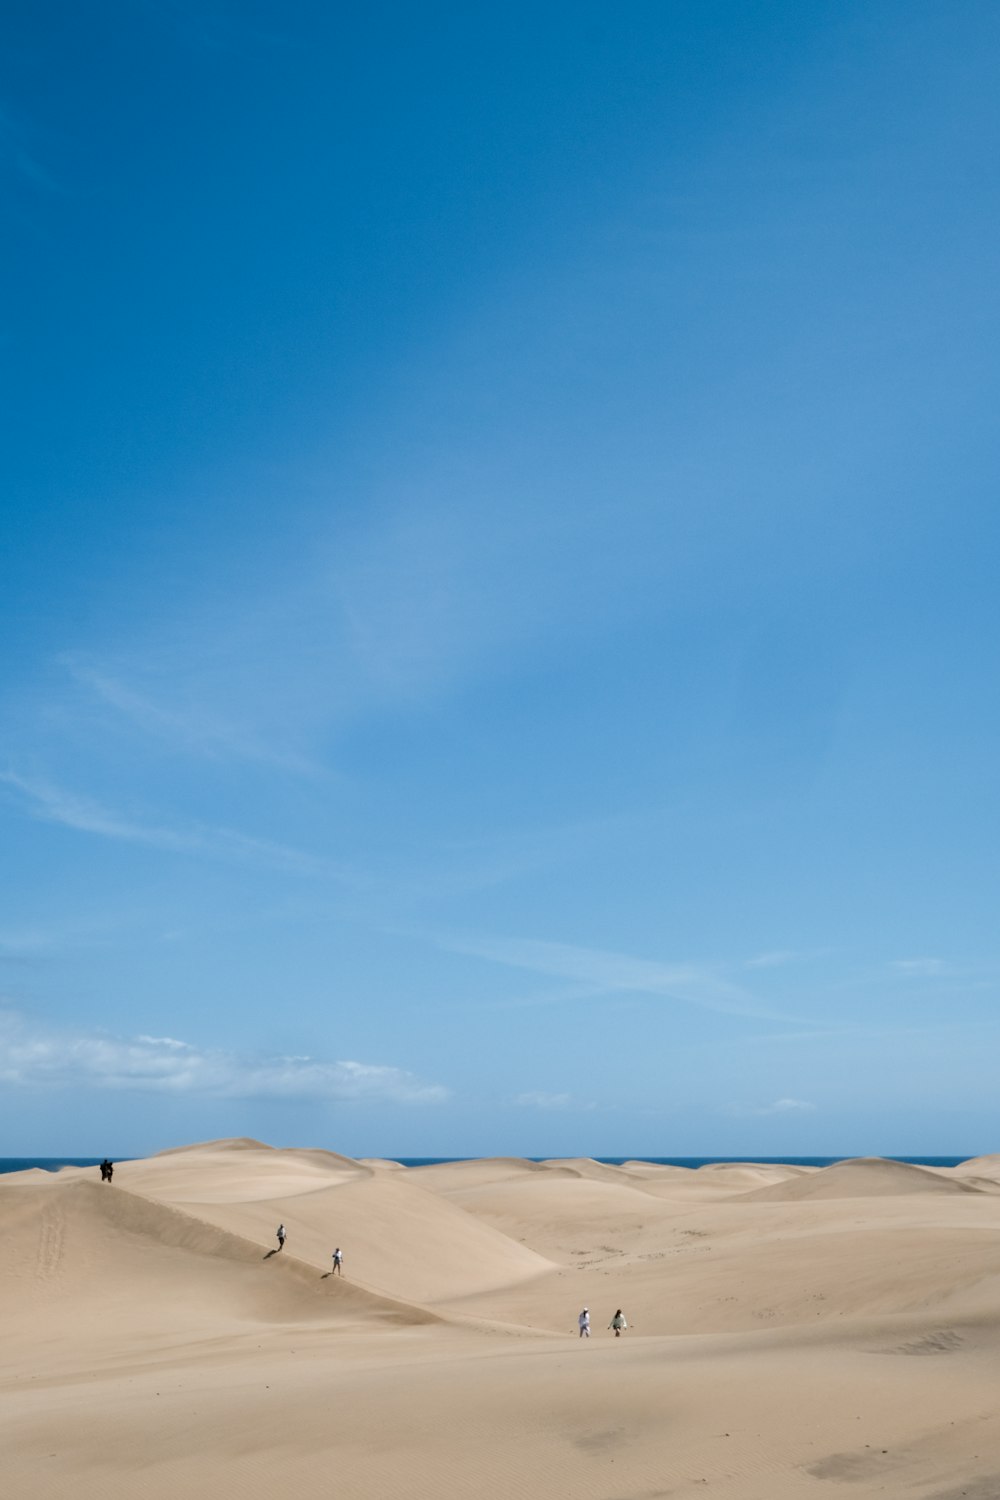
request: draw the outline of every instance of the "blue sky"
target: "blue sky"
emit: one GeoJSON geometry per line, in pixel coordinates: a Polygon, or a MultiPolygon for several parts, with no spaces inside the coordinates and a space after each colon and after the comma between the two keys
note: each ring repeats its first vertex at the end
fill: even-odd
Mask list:
{"type": "Polygon", "coordinates": [[[997,274],[1000,14],[992,3],[716,3],[371,6],[116,0],[8,13],[0,89],[5,254],[3,563],[0,593],[0,1129],[7,1154],[143,1152],[207,1136],[242,1134],[363,1154],[756,1154],[974,1152],[996,1149],[998,616],[997,274]]]}

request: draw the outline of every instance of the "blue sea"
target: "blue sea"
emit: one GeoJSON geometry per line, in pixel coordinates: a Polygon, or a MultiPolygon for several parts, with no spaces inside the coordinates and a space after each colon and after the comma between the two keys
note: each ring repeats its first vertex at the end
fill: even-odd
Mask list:
{"type": "Polygon", "coordinates": [[[36,1168],[54,1172],[65,1166],[84,1167],[98,1167],[102,1158],[0,1158],[0,1174],[36,1168]]]}
{"type": "MultiPolygon", "coordinates": [[[[628,1161],[639,1161],[653,1164],[693,1169],[712,1164],[746,1164],[824,1167],[855,1158],[842,1156],[776,1157],[751,1156],[663,1157],[639,1156],[624,1157],[620,1156],[589,1158],[604,1164],[619,1166],[628,1161]]],[[[884,1159],[917,1165],[939,1167],[954,1167],[971,1158],[967,1156],[926,1156],[892,1156],[884,1159]]],[[[404,1166],[414,1167],[462,1161],[471,1158],[392,1158],[404,1166]]],[[[529,1158],[524,1159],[539,1162],[558,1158],[529,1158]]]]}
{"type": "MultiPolygon", "coordinates": [[[[599,1157],[594,1159],[604,1164],[620,1166],[626,1161],[637,1160],[654,1164],[694,1169],[711,1164],[746,1163],[803,1166],[820,1168],[853,1158],[841,1156],[779,1157],[738,1156],[734,1157],[639,1157],[599,1157]]],[[[35,1168],[54,1172],[65,1166],[98,1167],[101,1158],[58,1158],[0,1158],[0,1174],[35,1168]]],[[[917,1165],[937,1167],[953,1167],[971,1158],[967,1156],[924,1156],[893,1156],[886,1159],[917,1165]]],[[[407,1168],[452,1163],[476,1158],[448,1157],[391,1158],[407,1168]]],[[[554,1158],[525,1158],[537,1162],[554,1158]]],[[[124,1161],[130,1158],[112,1158],[113,1161],[124,1161]]]]}

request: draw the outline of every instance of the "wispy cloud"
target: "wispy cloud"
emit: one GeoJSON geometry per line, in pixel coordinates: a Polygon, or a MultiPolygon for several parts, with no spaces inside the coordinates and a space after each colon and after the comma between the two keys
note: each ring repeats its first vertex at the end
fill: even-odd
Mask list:
{"type": "Polygon", "coordinates": [[[222,1050],[203,1050],[175,1038],[146,1035],[125,1038],[90,1032],[38,1028],[15,1011],[0,1012],[0,1080],[10,1085],[58,1088],[93,1088],[253,1099],[321,1100],[334,1103],[371,1100],[405,1104],[438,1104],[449,1098],[449,1090],[398,1067],[347,1060],[330,1061],[305,1057],[250,1057],[222,1050]]]}
{"type": "Polygon", "coordinates": [[[657,996],[684,1004],[730,1015],[791,1022],[801,1019],[776,1012],[724,977],[712,966],[694,963],[672,964],[618,953],[544,941],[517,939],[498,939],[450,934],[436,936],[435,942],[445,950],[465,954],[520,969],[582,983],[593,993],[626,993],[657,996]]]}
{"type": "Polygon", "coordinates": [[[19,795],[33,817],[103,838],[141,845],[174,853],[253,863],[289,873],[332,877],[352,884],[359,883],[353,873],[320,856],[274,842],[258,839],[229,829],[200,825],[179,828],[142,822],[123,816],[92,800],[77,795],[38,778],[27,777],[9,770],[0,772],[0,783],[19,795]]]}
{"type": "Polygon", "coordinates": [[[781,1097],[768,1103],[756,1104],[733,1103],[724,1107],[724,1113],[742,1118],[749,1117],[788,1116],[813,1112],[816,1107],[812,1102],[792,1097],[781,1097]]]}
{"type": "Polygon", "coordinates": [[[812,1112],[815,1108],[814,1103],[790,1097],[784,1097],[767,1104],[752,1108],[749,1112],[759,1116],[776,1115],[812,1112]]]}
{"type": "Polygon", "coordinates": [[[76,682],[101,704],[127,720],[142,733],[182,751],[215,759],[240,759],[311,776],[326,775],[316,762],[292,750],[275,746],[251,731],[203,710],[187,707],[182,710],[163,704],[147,693],[138,691],[116,675],[79,652],[66,652],[56,658],[76,682]]]}
{"type": "Polygon", "coordinates": [[[931,957],[919,957],[892,961],[889,966],[895,973],[907,977],[919,978],[940,977],[948,972],[949,967],[942,959],[931,957]]]}
{"type": "Polygon", "coordinates": [[[744,967],[748,969],[765,969],[779,967],[792,963],[804,956],[793,950],[774,950],[761,953],[745,960],[744,967]]]}
{"type": "Polygon", "coordinates": [[[19,961],[34,959],[49,952],[55,944],[52,934],[41,927],[27,927],[22,929],[12,929],[0,930],[0,959],[7,959],[19,961]]]}
{"type": "Polygon", "coordinates": [[[568,1093],[552,1093],[541,1091],[529,1091],[516,1095],[512,1103],[520,1107],[544,1110],[564,1110],[570,1107],[573,1097],[568,1093]]]}

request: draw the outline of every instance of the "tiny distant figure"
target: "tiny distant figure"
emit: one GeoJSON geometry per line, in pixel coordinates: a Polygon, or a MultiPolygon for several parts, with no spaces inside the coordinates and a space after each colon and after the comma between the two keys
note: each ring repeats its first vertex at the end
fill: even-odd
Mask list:
{"type": "Polygon", "coordinates": [[[113,1164],[109,1159],[105,1158],[100,1164],[100,1168],[102,1181],[110,1183],[113,1177],[113,1164]]]}
{"type": "Polygon", "coordinates": [[[277,1229],[276,1234],[278,1242],[278,1251],[282,1250],[286,1239],[286,1230],[284,1224],[280,1223],[277,1229]]]}
{"type": "Polygon", "coordinates": [[[578,1317],[579,1333],[580,1338],[590,1338],[590,1316],[588,1307],[584,1307],[578,1317]]]}
{"type": "Polygon", "coordinates": [[[338,1247],[332,1252],[332,1273],[342,1275],[343,1273],[342,1269],[343,1259],[341,1248],[338,1247]]]}
{"type": "Polygon", "coordinates": [[[608,1327],[614,1330],[615,1338],[620,1337],[622,1332],[626,1330],[628,1326],[627,1321],[620,1307],[613,1317],[608,1327]]]}

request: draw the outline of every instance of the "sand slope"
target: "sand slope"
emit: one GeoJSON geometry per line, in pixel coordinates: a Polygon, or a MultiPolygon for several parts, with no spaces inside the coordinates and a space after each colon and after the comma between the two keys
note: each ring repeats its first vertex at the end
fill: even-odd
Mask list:
{"type": "Polygon", "coordinates": [[[994,1395],[1000,1368],[1000,1196],[995,1157],[949,1172],[867,1160],[814,1170],[745,1164],[694,1171],[630,1164],[496,1160],[416,1169],[240,1140],[183,1148],[119,1167],[109,1188],[89,1169],[0,1177],[0,1390],[0,1468],[10,1492],[117,1500],[344,1493],[356,1497],[511,1495],[633,1500],[712,1494],[730,1500],[903,1495],[919,1500],[995,1500],[1000,1494],[1000,1426],[994,1395]],[[575,1314],[585,1301],[595,1314],[591,1341],[576,1337],[575,1314]],[[633,1327],[617,1342],[604,1326],[620,1304],[633,1327]],[[331,1242],[344,1247],[346,1278],[328,1275],[331,1242]],[[278,1218],[289,1226],[286,1250],[272,1254],[278,1218]]]}
{"type": "Polygon", "coordinates": [[[292,1254],[324,1272],[331,1269],[331,1251],[339,1244],[346,1255],[350,1278],[386,1295],[424,1303],[438,1298],[508,1285],[549,1271],[549,1262],[436,1194],[429,1193],[405,1172],[383,1173],[326,1152],[232,1150],[231,1143],[216,1143],[188,1159],[176,1156],[123,1165],[116,1173],[115,1183],[185,1209],[189,1215],[273,1249],[276,1225],[283,1221],[289,1230],[284,1255],[292,1254]]]}

